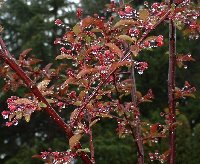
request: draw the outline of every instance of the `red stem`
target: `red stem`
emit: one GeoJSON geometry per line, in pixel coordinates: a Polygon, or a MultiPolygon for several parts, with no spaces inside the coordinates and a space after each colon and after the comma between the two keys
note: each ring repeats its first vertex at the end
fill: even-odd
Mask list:
{"type": "Polygon", "coordinates": [[[137,110],[138,114],[139,115],[134,115],[134,121],[135,125],[134,132],[136,138],[136,142],[138,146],[137,154],[138,158],[137,157],[138,163],[139,164],[144,164],[144,157],[143,140],[141,134],[141,127],[139,114],[140,114],[139,108],[137,106],[137,101],[136,90],[137,92],[136,87],[135,77],[134,62],[132,65],[132,66],[131,70],[132,69],[131,73],[132,71],[131,77],[132,75],[132,88],[131,90],[132,102],[134,106],[135,110],[137,110]]]}
{"type": "MultiPolygon", "coordinates": [[[[63,129],[69,139],[70,138],[74,135],[72,130],[70,126],[66,124],[63,120],[51,106],[47,101],[46,98],[45,98],[37,87],[35,83],[31,80],[16,62],[14,58],[11,56],[4,43],[4,42],[0,36],[0,58],[4,60],[16,73],[24,82],[30,90],[38,99],[39,100],[46,104],[47,107],[45,109],[49,116],[53,118],[53,119],[57,124],[57,125],[63,129]]],[[[86,164],[92,164],[92,163],[87,154],[83,152],[82,151],[80,155],[82,159],[86,164]]],[[[81,145],[79,142],[76,146],[76,149],[81,149],[81,145]]]]}
{"type": "MultiPolygon", "coordinates": [[[[138,142],[136,134],[131,124],[131,122],[130,117],[128,117],[125,110],[124,109],[123,114],[125,118],[128,123],[128,125],[131,130],[131,134],[133,138],[136,145],[137,149],[138,156],[142,156],[140,155],[142,154],[140,150],[141,150],[140,147],[139,143],[138,142]]],[[[113,76],[114,74],[114,81],[115,91],[116,89],[119,104],[122,104],[122,102],[119,95],[120,95],[117,87],[116,77],[114,73],[113,76]]],[[[138,157],[138,163],[140,161],[138,157]]]]}
{"type": "Polygon", "coordinates": [[[95,157],[94,152],[95,154],[94,147],[93,138],[92,127],[90,127],[91,121],[92,123],[91,116],[89,116],[89,140],[90,146],[91,160],[93,164],[95,164],[95,157]]]}
{"type": "MultiPolygon", "coordinates": [[[[174,164],[175,163],[176,149],[175,141],[176,139],[176,134],[175,127],[174,125],[176,121],[175,106],[175,76],[176,58],[176,28],[173,20],[171,18],[169,21],[169,61],[168,80],[168,95],[169,113],[169,148],[170,146],[169,162],[170,164],[174,164]]],[[[169,6],[170,5],[173,3],[173,0],[170,0],[169,6]]]]}

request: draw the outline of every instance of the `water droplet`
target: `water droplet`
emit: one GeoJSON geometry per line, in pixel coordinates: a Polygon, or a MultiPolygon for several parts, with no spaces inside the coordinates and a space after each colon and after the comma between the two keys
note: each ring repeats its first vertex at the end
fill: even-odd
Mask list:
{"type": "Polygon", "coordinates": [[[16,125],[14,126],[18,125],[18,121],[14,121],[16,122],[12,125],[16,125]]]}
{"type": "Polygon", "coordinates": [[[143,72],[144,71],[140,70],[139,69],[138,74],[142,75],[140,74],[143,74],[143,72]]]}

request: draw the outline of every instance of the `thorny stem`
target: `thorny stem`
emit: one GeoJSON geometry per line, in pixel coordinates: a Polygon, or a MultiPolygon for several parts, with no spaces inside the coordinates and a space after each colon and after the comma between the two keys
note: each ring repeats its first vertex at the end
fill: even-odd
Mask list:
{"type": "MultiPolygon", "coordinates": [[[[138,146],[137,154],[138,156],[138,164],[144,164],[144,155],[143,144],[143,140],[141,134],[141,130],[140,117],[139,119],[140,113],[138,106],[137,108],[137,104],[136,87],[135,76],[134,63],[133,63],[132,64],[131,71],[132,71],[131,75],[132,81],[132,88],[131,90],[132,102],[134,106],[135,110],[137,110],[137,115],[134,114],[134,120],[135,126],[134,131],[136,138],[136,142],[138,146]]],[[[132,61],[133,62],[133,59],[132,61]]]]}
{"type": "MultiPolygon", "coordinates": [[[[176,139],[175,129],[174,125],[176,121],[175,106],[175,76],[176,58],[176,28],[173,20],[171,19],[169,19],[169,60],[168,79],[168,96],[169,114],[169,145],[170,149],[169,160],[169,164],[173,164],[175,163],[176,149],[175,141],[176,139]]],[[[174,1],[172,0],[170,0],[169,5],[171,5],[174,1]]]]}
{"type": "MultiPolygon", "coordinates": [[[[69,139],[70,138],[74,135],[72,130],[70,126],[66,124],[63,120],[51,106],[47,101],[45,97],[42,94],[36,85],[27,75],[16,62],[14,58],[12,57],[7,49],[5,44],[1,37],[0,38],[0,58],[6,62],[16,73],[24,82],[33,94],[37,97],[39,101],[41,101],[46,104],[47,107],[45,109],[49,116],[53,118],[53,119],[61,129],[63,129],[69,139]]],[[[85,164],[92,164],[92,163],[88,156],[85,152],[81,152],[80,155],[85,164]]],[[[80,143],[78,143],[75,148],[77,149],[81,149],[82,148],[80,143]]]]}

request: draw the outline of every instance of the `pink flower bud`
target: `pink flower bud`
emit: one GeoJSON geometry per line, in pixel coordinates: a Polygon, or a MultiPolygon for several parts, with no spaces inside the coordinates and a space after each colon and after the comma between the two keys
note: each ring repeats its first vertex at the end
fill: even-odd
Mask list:
{"type": "Polygon", "coordinates": [[[9,105],[8,107],[11,111],[15,111],[16,110],[16,106],[12,105],[9,105]]]}
{"type": "Polygon", "coordinates": [[[11,113],[8,111],[4,111],[1,113],[4,119],[7,119],[9,114],[11,113]]]}
{"type": "Polygon", "coordinates": [[[82,13],[84,11],[80,8],[77,8],[76,12],[76,16],[80,19],[82,17],[82,13]]]}
{"type": "Polygon", "coordinates": [[[60,26],[64,23],[59,19],[56,19],[55,22],[56,25],[60,26]]]}
{"type": "Polygon", "coordinates": [[[62,102],[58,102],[57,105],[59,107],[61,107],[65,104],[62,102]]]}
{"type": "Polygon", "coordinates": [[[61,53],[67,53],[67,50],[63,47],[60,48],[61,53]]]}
{"type": "Polygon", "coordinates": [[[61,43],[61,38],[56,38],[56,41],[55,39],[54,44],[58,44],[61,43]]]}
{"type": "Polygon", "coordinates": [[[145,47],[149,47],[150,46],[150,42],[149,41],[145,41],[144,44],[145,47]]]}
{"type": "Polygon", "coordinates": [[[134,9],[130,6],[127,6],[125,7],[125,11],[127,14],[131,14],[133,10],[134,9]]]}
{"type": "Polygon", "coordinates": [[[13,122],[6,122],[6,126],[9,127],[13,125],[13,122]]]}

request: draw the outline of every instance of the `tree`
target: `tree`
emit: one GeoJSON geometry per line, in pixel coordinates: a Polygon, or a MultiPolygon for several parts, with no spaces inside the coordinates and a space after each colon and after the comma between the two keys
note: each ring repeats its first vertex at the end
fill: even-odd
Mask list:
{"type": "MultiPolygon", "coordinates": [[[[177,157],[176,159],[177,163],[187,164],[191,162],[192,160],[192,158],[187,158],[190,157],[192,150],[191,138],[192,136],[191,128],[188,120],[186,116],[182,115],[179,115],[177,119],[178,123],[182,124],[181,125],[177,127],[177,140],[176,144],[177,150],[177,157]]],[[[195,153],[196,155],[196,152],[195,153]]]]}
{"type": "Polygon", "coordinates": [[[200,157],[198,155],[199,151],[198,147],[199,149],[200,137],[199,139],[200,129],[200,124],[199,123],[195,125],[197,126],[195,126],[192,138],[192,149],[195,150],[195,154],[194,152],[191,154],[190,154],[192,157],[191,163],[196,164],[194,163],[199,163],[200,161],[200,157]]]}
{"type": "Polygon", "coordinates": [[[75,4],[67,1],[61,0],[51,0],[47,1],[37,0],[8,0],[2,9],[1,21],[5,29],[4,34],[6,36],[8,45],[12,45],[11,53],[17,54],[23,50],[31,47],[33,49],[33,53],[35,54],[46,62],[51,61],[52,57],[56,55],[56,47],[52,46],[55,38],[59,32],[57,27],[52,23],[58,18],[65,19],[67,24],[73,24],[76,19],[74,15],[74,10],[75,4]]]}
{"type": "MultiPolygon", "coordinates": [[[[120,137],[130,134],[134,140],[137,151],[137,159],[139,164],[144,164],[144,154],[143,143],[150,143],[157,142],[158,138],[164,137],[169,129],[170,150],[161,155],[157,151],[149,154],[151,160],[157,160],[164,162],[169,155],[169,163],[175,163],[176,111],[176,101],[184,97],[192,96],[195,90],[187,80],[182,88],[175,87],[175,68],[177,63],[180,67],[186,61],[194,60],[190,55],[182,55],[176,56],[176,47],[175,18],[179,18],[181,24],[191,19],[191,15],[199,16],[194,9],[191,13],[184,12],[185,16],[184,19],[179,16],[179,12],[186,11],[187,5],[179,1],[174,2],[170,1],[168,5],[163,3],[155,3],[148,9],[142,9],[138,13],[130,6],[122,6],[118,9],[113,1],[107,8],[115,14],[109,20],[96,16],[83,18],[79,9],[77,16],[82,20],[64,34],[63,38],[57,38],[54,42],[55,44],[66,45],[60,48],[61,54],[56,57],[57,60],[67,59],[73,62],[67,65],[61,65],[56,69],[52,69],[50,64],[46,66],[45,71],[38,71],[42,75],[39,79],[33,70],[36,63],[31,63],[29,58],[25,58],[29,50],[24,51],[20,56],[18,61],[23,69],[28,68],[25,72],[22,70],[9,53],[1,38],[1,51],[0,56],[16,73],[26,85],[32,93],[28,98],[22,98],[13,96],[7,100],[9,111],[2,111],[3,118],[9,117],[6,126],[11,126],[17,124],[19,120],[24,118],[28,123],[32,113],[44,109],[64,131],[69,140],[70,151],[60,152],[43,152],[38,157],[43,158],[46,162],[61,161],[69,162],[73,158],[79,155],[85,163],[95,163],[93,136],[92,126],[102,119],[102,117],[116,119],[118,126],[117,130],[120,137]],[[141,122],[139,104],[151,101],[154,97],[150,88],[144,96],[137,90],[136,86],[135,69],[140,75],[149,67],[146,62],[137,61],[135,57],[140,51],[154,47],[159,47],[163,46],[163,36],[161,35],[148,37],[151,31],[152,31],[165,20],[169,20],[169,30],[170,34],[168,84],[168,95],[169,109],[164,115],[166,124],[155,123],[150,125],[146,122],[141,122]],[[65,108],[67,104],[73,112],[70,114],[70,124],[66,124],[52,107],[53,106],[58,109],[65,108]],[[79,142],[83,136],[88,135],[91,159],[86,155],[87,149],[82,149],[79,142]],[[67,76],[59,76],[67,69],[67,76]],[[28,76],[35,77],[33,82],[28,76]],[[58,79],[55,84],[53,79],[58,79]],[[51,87],[47,88],[50,83],[51,87]],[[72,69],[76,66],[76,70],[72,69]],[[132,28],[133,24],[135,28],[132,28]]],[[[188,29],[192,34],[192,38],[198,35],[198,28],[196,17],[191,21],[188,29]]],[[[11,71],[6,65],[1,73],[4,76],[11,71]]],[[[66,26],[61,20],[57,19],[55,23],[60,26],[66,26]]],[[[196,9],[192,3],[190,7],[196,9]]],[[[19,81],[17,85],[22,85],[19,81]]]]}

